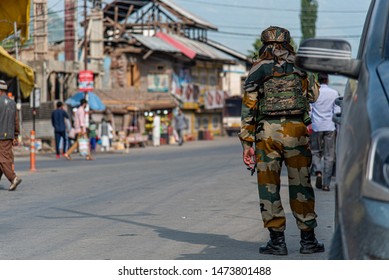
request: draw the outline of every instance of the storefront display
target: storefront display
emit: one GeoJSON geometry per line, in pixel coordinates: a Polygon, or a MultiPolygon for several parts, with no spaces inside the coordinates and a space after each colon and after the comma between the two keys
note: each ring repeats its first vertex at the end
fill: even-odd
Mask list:
{"type": "Polygon", "coordinates": [[[159,116],[160,120],[160,145],[169,144],[169,139],[172,133],[171,124],[172,126],[172,114],[171,110],[164,109],[166,110],[159,110],[147,112],[144,113],[145,119],[146,120],[145,127],[146,132],[148,136],[149,141],[152,141],[153,137],[153,133],[154,121],[155,116],[159,116]]]}

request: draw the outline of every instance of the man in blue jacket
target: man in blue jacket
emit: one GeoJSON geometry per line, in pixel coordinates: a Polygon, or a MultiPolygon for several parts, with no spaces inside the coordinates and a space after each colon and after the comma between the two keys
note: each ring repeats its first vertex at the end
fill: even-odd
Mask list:
{"type": "Polygon", "coordinates": [[[52,124],[54,128],[55,137],[56,153],[56,158],[60,158],[60,145],[61,137],[63,140],[63,153],[66,153],[67,149],[67,142],[66,129],[65,118],[69,120],[69,117],[67,113],[63,108],[63,103],[59,100],[56,105],[57,109],[53,111],[51,116],[52,124]]]}

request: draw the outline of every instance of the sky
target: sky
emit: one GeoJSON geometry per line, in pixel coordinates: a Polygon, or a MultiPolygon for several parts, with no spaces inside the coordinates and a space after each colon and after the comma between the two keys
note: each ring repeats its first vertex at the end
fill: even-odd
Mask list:
{"type": "MultiPolygon", "coordinates": [[[[277,25],[288,29],[295,42],[299,44],[301,39],[300,18],[301,0],[170,0],[188,11],[218,27],[218,32],[208,32],[208,38],[227,46],[244,54],[248,54],[248,51],[253,49],[252,45],[261,34],[262,30],[272,25],[277,25]]],[[[356,57],[359,44],[360,37],[368,8],[371,0],[318,0],[318,16],[316,24],[316,37],[331,37],[342,38],[350,42],[352,47],[353,57],[356,57]]],[[[48,0],[48,6],[51,10],[57,11],[63,10],[64,4],[64,0],[48,0]]],[[[83,7],[84,0],[78,0],[78,6],[83,7]]],[[[82,11],[80,7],[79,16],[83,18],[82,11]]],[[[103,3],[111,3],[111,0],[104,0],[103,3]]]]}
{"type": "MultiPolygon", "coordinates": [[[[271,25],[276,25],[281,26],[289,30],[296,43],[299,43],[301,38],[300,21],[299,17],[301,6],[300,0],[170,0],[199,17],[217,26],[220,32],[209,32],[208,37],[244,54],[253,49],[252,45],[259,36],[262,30],[271,25]]],[[[316,37],[332,37],[343,38],[347,40],[351,43],[354,56],[356,56],[361,32],[370,0],[318,0],[318,17],[316,27],[316,37]]],[[[48,8],[54,11],[59,11],[64,9],[64,0],[48,0],[48,8]]],[[[80,18],[83,17],[82,12],[82,7],[85,0],[78,0],[80,18]]],[[[104,0],[103,3],[111,3],[111,0],[104,0]]]]}
{"type": "MultiPolygon", "coordinates": [[[[173,0],[173,1],[204,19],[219,27],[219,33],[215,32],[210,32],[209,37],[245,54],[248,50],[252,50],[252,45],[256,38],[258,38],[262,30],[271,25],[277,25],[288,29],[297,44],[301,41],[300,18],[300,13],[301,5],[300,0],[214,0],[210,1],[204,0],[173,0]]],[[[361,32],[370,0],[318,0],[318,17],[316,27],[316,37],[330,37],[334,36],[346,39],[351,43],[356,56],[361,32]]]]}
{"type": "MultiPolygon", "coordinates": [[[[179,5],[211,23],[219,28],[218,32],[209,32],[208,37],[242,53],[247,54],[249,50],[253,50],[253,44],[260,35],[263,30],[271,25],[275,25],[283,27],[289,30],[294,40],[298,45],[301,39],[300,18],[301,0],[171,0],[179,5]]],[[[347,40],[351,45],[354,59],[357,54],[361,35],[366,15],[370,4],[370,0],[318,0],[318,15],[316,25],[316,37],[334,37],[347,40]]],[[[342,95],[343,95],[346,78],[332,75],[329,80],[329,85],[336,89],[342,95]]]]}

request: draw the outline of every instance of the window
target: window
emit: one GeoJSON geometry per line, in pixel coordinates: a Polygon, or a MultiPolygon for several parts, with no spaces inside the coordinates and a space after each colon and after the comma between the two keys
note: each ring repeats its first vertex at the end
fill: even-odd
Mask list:
{"type": "Polygon", "coordinates": [[[202,128],[206,130],[206,128],[207,130],[209,125],[209,121],[208,117],[203,117],[202,122],[202,128]]]}
{"type": "Polygon", "coordinates": [[[201,118],[197,117],[196,120],[195,124],[195,128],[196,130],[200,128],[201,124],[201,118]]]}
{"type": "Polygon", "coordinates": [[[212,127],[215,129],[219,128],[219,116],[213,116],[212,119],[212,127]]]}
{"type": "Polygon", "coordinates": [[[130,86],[139,86],[140,84],[140,70],[138,65],[136,64],[132,64],[128,66],[127,79],[127,84],[130,86]]]}

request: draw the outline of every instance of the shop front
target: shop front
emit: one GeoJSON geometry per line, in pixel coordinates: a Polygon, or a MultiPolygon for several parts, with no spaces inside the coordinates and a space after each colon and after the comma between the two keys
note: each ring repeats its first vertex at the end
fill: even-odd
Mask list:
{"type": "Polygon", "coordinates": [[[174,143],[173,128],[173,122],[174,116],[173,112],[177,105],[173,100],[168,100],[164,101],[151,101],[147,102],[148,110],[144,111],[145,127],[145,133],[148,137],[148,143],[154,146],[165,145],[174,143]]]}
{"type": "Polygon", "coordinates": [[[197,139],[200,140],[213,140],[214,136],[218,136],[222,135],[222,112],[220,111],[213,111],[211,112],[200,112],[196,114],[195,130],[197,131],[197,139]]]}
{"type": "Polygon", "coordinates": [[[148,111],[144,112],[145,122],[145,130],[148,137],[149,143],[155,146],[160,145],[170,144],[170,137],[173,135],[172,130],[172,109],[160,109],[156,110],[148,111]],[[159,144],[157,140],[157,139],[159,139],[159,144]]]}

